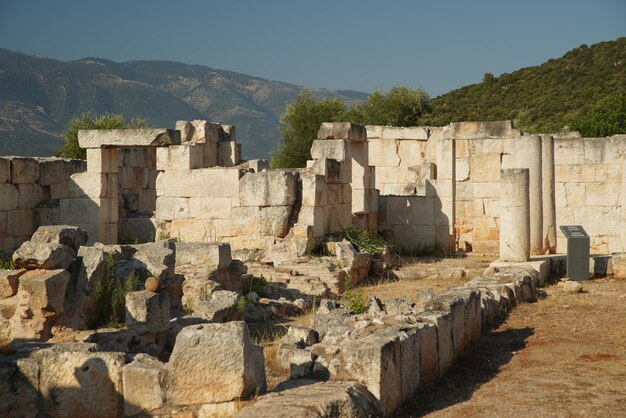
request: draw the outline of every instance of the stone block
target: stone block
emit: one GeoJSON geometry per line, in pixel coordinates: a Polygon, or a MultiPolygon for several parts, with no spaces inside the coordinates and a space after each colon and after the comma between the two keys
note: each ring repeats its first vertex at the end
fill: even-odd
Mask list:
{"type": "Polygon", "coordinates": [[[399,145],[397,141],[393,140],[377,139],[371,139],[368,144],[369,164],[376,167],[398,167],[401,161],[398,152],[399,145]]]}
{"type": "Polygon", "coordinates": [[[48,186],[52,184],[59,183],[67,180],[70,174],[70,166],[67,161],[60,159],[48,159],[39,161],[39,175],[38,184],[41,186],[48,186]]]}
{"type": "Polygon", "coordinates": [[[295,173],[291,171],[275,170],[270,170],[266,172],[268,185],[268,202],[270,206],[290,206],[294,204],[296,199],[297,178],[295,173]]]}
{"type": "Polygon", "coordinates": [[[428,128],[422,127],[404,127],[384,126],[382,132],[382,138],[386,140],[417,140],[424,141],[428,139],[429,135],[428,128]]]}
{"type": "Polygon", "coordinates": [[[7,212],[7,235],[16,237],[20,237],[24,236],[29,237],[33,234],[36,228],[34,222],[34,209],[15,209],[7,212]]]}
{"type": "Polygon", "coordinates": [[[271,207],[265,207],[260,209],[260,224],[259,228],[262,235],[271,235],[280,238],[284,238],[289,231],[289,220],[292,210],[292,206],[273,206],[271,207]]]}
{"type": "Polygon", "coordinates": [[[365,127],[361,125],[354,124],[347,122],[323,122],[318,130],[317,137],[318,140],[347,140],[351,142],[367,142],[367,133],[365,127]]]}
{"type": "Polygon", "coordinates": [[[191,219],[185,220],[175,220],[171,222],[170,230],[168,236],[171,238],[176,238],[179,242],[198,243],[214,242],[217,239],[219,230],[218,225],[219,220],[191,219]]]}
{"type": "Polygon", "coordinates": [[[191,141],[194,128],[190,121],[176,121],[175,128],[175,129],[180,131],[181,133],[181,142],[184,142],[191,141]]]}
{"type": "Polygon", "coordinates": [[[417,330],[419,342],[420,363],[419,367],[420,373],[420,385],[428,385],[434,382],[439,376],[438,346],[437,335],[437,329],[435,325],[430,323],[417,324],[417,330]]]}
{"type": "Polygon", "coordinates": [[[217,165],[223,167],[231,167],[235,166],[239,164],[240,160],[237,144],[235,141],[224,141],[217,144],[217,165]]]}
{"type": "Polygon", "coordinates": [[[95,148],[86,150],[87,158],[87,172],[108,173],[118,173],[118,149],[114,148],[106,148],[104,149],[95,148]]]}
{"type": "Polygon", "coordinates": [[[0,184],[3,183],[9,183],[11,180],[11,162],[10,158],[6,157],[0,157],[0,184]]]}
{"type": "Polygon", "coordinates": [[[164,332],[169,328],[170,312],[170,304],[167,292],[155,293],[145,290],[127,293],[125,301],[126,311],[126,323],[129,328],[135,330],[140,334],[158,334],[164,332]]]}
{"type": "Polygon", "coordinates": [[[324,177],[322,175],[318,175],[314,173],[307,172],[300,174],[302,185],[302,206],[324,206],[326,203],[326,185],[324,181],[324,177]]]}
{"type": "Polygon", "coordinates": [[[121,148],[144,147],[160,147],[172,145],[179,145],[181,142],[181,135],[179,131],[168,129],[160,129],[117,129],[95,130],[79,130],[78,135],[79,145],[83,148],[107,148],[114,147],[121,148]]]}
{"type": "Polygon", "coordinates": [[[84,197],[84,198],[60,199],[60,217],[61,223],[66,224],[80,226],[78,224],[108,222],[117,222],[118,218],[118,204],[117,199],[97,198],[84,197]]]}
{"type": "Polygon", "coordinates": [[[12,258],[16,266],[29,269],[46,269],[50,270],[59,269],[67,269],[74,259],[76,252],[73,248],[63,245],[55,243],[45,243],[26,241],[14,252],[12,258]]]}
{"type": "Polygon", "coordinates": [[[37,361],[28,358],[20,359],[12,359],[6,357],[0,364],[0,416],[7,417],[30,417],[41,416],[41,410],[39,388],[39,379],[40,367],[37,361]]]}
{"type": "Polygon", "coordinates": [[[267,172],[261,172],[257,173],[248,173],[243,176],[240,181],[240,185],[239,202],[241,206],[269,206],[269,188],[267,172]]]}
{"type": "Polygon", "coordinates": [[[157,180],[157,195],[171,197],[234,197],[239,196],[239,181],[242,174],[241,170],[236,168],[205,168],[192,170],[166,171],[159,174],[157,180]]]}
{"type": "Polygon", "coordinates": [[[216,402],[226,402],[264,392],[266,387],[263,348],[252,344],[246,324],[242,322],[230,322],[222,324],[210,324],[194,325],[183,328],[178,335],[168,365],[168,375],[166,389],[166,398],[171,405],[186,405],[216,402]]]}
{"type": "Polygon", "coordinates": [[[142,412],[146,412],[160,408],[164,405],[164,395],[162,385],[164,383],[166,374],[166,366],[162,363],[154,358],[146,354],[140,353],[135,356],[132,363],[123,366],[124,410],[124,416],[134,416],[142,412]]]}
{"type": "Polygon", "coordinates": [[[18,292],[18,299],[27,299],[30,310],[44,310],[55,314],[63,312],[65,295],[65,290],[71,274],[65,270],[34,270],[24,273],[20,278],[20,282],[18,292]]]}
{"type": "Polygon", "coordinates": [[[499,138],[503,138],[518,137],[522,135],[519,130],[515,129],[511,121],[486,121],[482,122],[462,122],[452,123],[451,126],[454,131],[454,138],[463,139],[499,138]]]}
{"type": "Polygon", "coordinates": [[[69,179],[66,179],[65,181],[58,183],[53,184],[49,186],[49,191],[50,199],[55,199],[68,198],[70,195],[68,183],[69,179]]]}
{"type": "Polygon", "coordinates": [[[27,157],[11,157],[11,182],[15,184],[31,184],[36,183],[39,178],[39,164],[36,159],[27,157]]]}
{"type": "Polygon", "coordinates": [[[233,214],[232,221],[232,236],[257,236],[259,232],[260,208],[256,207],[239,207],[237,208],[233,208],[232,213],[233,214]]]}
{"type": "Polygon", "coordinates": [[[4,211],[17,209],[19,204],[19,194],[17,186],[13,184],[7,183],[0,183],[0,196],[2,197],[0,200],[0,211],[4,211]]]}
{"type": "Polygon", "coordinates": [[[40,383],[39,388],[43,401],[43,410],[51,416],[85,416],[85,411],[89,411],[89,417],[111,417],[120,416],[122,404],[118,399],[122,391],[122,370],[125,360],[125,353],[104,352],[64,351],[62,349],[50,348],[37,353],[40,358],[40,383]]]}
{"type": "MultiPolygon", "coordinates": [[[[72,175],[68,181],[69,197],[72,198],[80,198],[89,197],[98,198],[113,197],[113,195],[108,196],[108,179],[107,174],[90,172],[86,172],[84,173],[77,173],[72,175]]],[[[117,189],[117,184],[115,186],[117,189]]]]}
{"type": "Polygon", "coordinates": [[[435,325],[437,330],[437,340],[438,362],[439,376],[444,376],[453,363],[455,355],[453,339],[453,333],[454,321],[453,314],[449,312],[437,311],[432,311],[430,312],[426,312],[419,317],[424,321],[435,325]]]}
{"type": "Polygon", "coordinates": [[[191,126],[191,130],[190,132],[191,136],[190,140],[194,142],[208,142],[215,143],[221,141],[225,139],[225,134],[223,129],[220,125],[216,123],[212,123],[205,120],[194,120],[190,122],[191,126]]]}
{"type": "Polygon", "coordinates": [[[348,143],[340,138],[339,140],[314,140],[312,145],[311,152],[312,157],[314,160],[319,159],[333,159],[339,161],[344,161],[348,160],[348,143]]]}
{"type": "Polygon", "coordinates": [[[190,206],[189,201],[191,199],[179,197],[159,197],[156,202],[156,211],[155,215],[158,220],[163,220],[186,219],[190,218],[190,206]]]}
{"type": "Polygon", "coordinates": [[[200,219],[231,219],[232,199],[230,198],[212,197],[193,197],[188,199],[189,205],[189,213],[190,217],[200,219]]]}
{"type": "Polygon", "coordinates": [[[430,226],[414,225],[398,225],[393,228],[394,232],[395,242],[399,244],[410,246],[434,246],[436,243],[436,228],[434,225],[430,226]]]}
{"type": "Polygon", "coordinates": [[[585,185],[585,202],[586,206],[603,206],[614,207],[618,205],[620,194],[620,185],[616,183],[590,183],[585,185]]]}
{"type": "Polygon", "coordinates": [[[182,145],[174,145],[167,147],[161,147],[156,150],[156,164],[157,170],[183,170],[199,168],[203,168],[203,146],[194,144],[186,144],[182,145]]]}
{"type": "Polygon", "coordinates": [[[240,418],[275,417],[279,415],[286,417],[336,416],[346,418],[360,418],[384,416],[378,401],[361,383],[345,381],[333,381],[321,382],[296,380],[278,386],[288,386],[284,389],[278,389],[260,398],[255,402],[243,408],[236,416],[240,418]],[[297,383],[302,381],[302,385],[297,383]],[[290,384],[294,388],[289,388],[290,384]]]}

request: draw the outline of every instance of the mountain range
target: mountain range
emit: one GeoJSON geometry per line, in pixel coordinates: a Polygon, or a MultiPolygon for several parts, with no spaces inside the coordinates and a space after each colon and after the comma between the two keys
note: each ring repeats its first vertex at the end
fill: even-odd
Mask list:
{"type": "Polygon", "coordinates": [[[120,63],[98,58],[88,58],[67,62],[0,49],[0,155],[25,155],[42,156],[56,154],[62,143],[60,135],[69,120],[76,115],[87,111],[119,113],[128,118],[139,116],[148,118],[152,126],[172,128],[177,120],[205,119],[221,123],[236,125],[238,142],[243,144],[244,158],[266,158],[280,139],[278,124],[286,105],[295,99],[302,90],[309,90],[316,99],[337,98],[347,103],[364,100],[369,94],[352,91],[339,91],[309,88],[207,67],[167,61],[133,61],[120,63]]]}

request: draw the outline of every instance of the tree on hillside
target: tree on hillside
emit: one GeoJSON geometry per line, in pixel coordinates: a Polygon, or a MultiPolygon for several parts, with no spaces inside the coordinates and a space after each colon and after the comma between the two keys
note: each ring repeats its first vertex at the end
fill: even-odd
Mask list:
{"type": "Polygon", "coordinates": [[[375,91],[363,104],[358,103],[352,106],[347,115],[350,121],[366,125],[414,126],[417,126],[424,123],[424,117],[431,111],[428,94],[422,90],[417,88],[413,89],[402,86],[395,86],[385,93],[379,90],[375,91]]]}
{"type": "Polygon", "coordinates": [[[626,93],[618,93],[606,97],[598,102],[586,112],[574,123],[574,129],[578,130],[583,137],[600,137],[626,133],[626,93]]]}
{"type": "Polygon", "coordinates": [[[147,119],[143,118],[133,118],[128,121],[120,114],[116,114],[106,113],[98,115],[92,112],[87,112],[73,118],[68,124],[65,131],[61,134],[65,142],[59,151],[58,155],[65,158],[86,159],[86,150],[80,147],[78,141],[78,131],[84,129],[121,129],[144,128],[150,127],[147,119]]]}
{"type": "Polygon", "coordinates": [[[305,166],[307,160],[311,158],[310,149],[322,122],[333,122],[345,120],[345,104],[338,99],[325,99],[321,101],[315,101],[309,92],[301,92],[296,100],[287,105],[285,112],[281,119],[280,131],[284,142],[280,145],[278,154],[272,153],[271,168],[296,168],[305,166]]]}
{"type": "Polygon", "coordinates": [[[397,86],[387,92],[377,91],[370,95],[364,103],[356,103],[346,112],[344,103],[337,99],[325,99],[321,101],[315,101],[309,92],[304,92],[293,102],[288,105],[283,115],[280,130],[283,137],[283,142],[280,146],[277,154],[272,153],[271,167],[276,168],[293,168],[304,167],[307,160],[311,159],[310,149],[322,122],[338,122],[347,121],[367,125],[413,126],[423,124],[425,116],[430,112],[429,97],[423,90],[397,86]]]}

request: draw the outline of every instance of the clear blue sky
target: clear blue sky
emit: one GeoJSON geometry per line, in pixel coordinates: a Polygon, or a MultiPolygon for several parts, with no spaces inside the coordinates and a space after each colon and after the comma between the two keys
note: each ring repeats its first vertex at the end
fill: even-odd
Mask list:
{"type": "Polygon", "coordinates": [[[154,0],[0,0],[0,47],[63,60],[72,60],[93,56],[119,61],[157,59],[178,61],[246,73],[251,75],[313,87],[367,91],[399,85],[423,88],[432,96],[481,80],[485,71],[497,75],[527,66],[538,65],[584,43],[589,45],[626,35],[626,0],[536,0],[500,1],[462,0],[419,1],[399,0],[376,1],[364,0],[345,1],[251,0],[244,1],[154,0]]]}

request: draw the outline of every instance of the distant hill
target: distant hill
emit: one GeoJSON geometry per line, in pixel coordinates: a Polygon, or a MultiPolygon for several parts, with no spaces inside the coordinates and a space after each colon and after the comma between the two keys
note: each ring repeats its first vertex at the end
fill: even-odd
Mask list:
{"type": "Polygon", "coordinates": [[[433,99],[431,103],[433,110],[431,124],[442,125],[452,122],[474,120],[496,120],[511,119],[516,121],[516,125],[529,132],[557,132],[571,127],[578,115],[603,98],[613,93],[626,92],[626,38],[622,37],[614,41],[599,43],[591,46],[583,45],[568,52],[560,58],[552,59],[541,65],[522,69],[495,77],[487,73],[481,83],[465,86],[433,99]]]}
{"type": "Polygon", "coordinates": [[[0,48],[0,155],[12,154],[41,156],[54,154],[61,145],[60,134],[69,120],[75,115],[87,111],[120,113],[128,117],[140,116],[148,118],[155,127],[173,127],[177,120],[206,119],[217,122],[236,125],[238,141],[243,144],[244,158],[265,158],[281,138],[278,129],[279,119],[287,104],[295,99],[301,90],[310,90],[316,98],[338,98],[349,104],[367,98],[367,93],[313,89],[212,68],[167,61],[135,61],[119,63],[97,58],[87,58],[70,62],[31,56],[0,48]]]}

